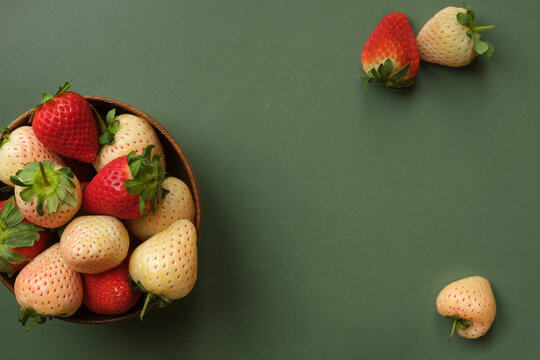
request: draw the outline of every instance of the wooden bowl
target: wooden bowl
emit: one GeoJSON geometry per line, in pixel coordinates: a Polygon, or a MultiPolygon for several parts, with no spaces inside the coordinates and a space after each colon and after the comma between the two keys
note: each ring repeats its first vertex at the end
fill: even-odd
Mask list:
{"type": "MultiPolygon", "coordinates": [[[[201,217],[200,197],[198,187],[195,176],[187,158],[179,145],[174,138],[165,128],[149,115],[135,107],[120,101],[104,97],[94,96],[85,96],[86,99],[94,106],[104,119],[107,112],[115,107],[118,115],[124,113],[134,114],[144,119],[154,127],[163,147],[167,166],[166,170],[169,175],[177,177],[187,184],[191,191],[195,205],[195,219],[194,224],[197,230],[198,237],[200,235],[201,217]]],[[[133,318],[139,315],[142,309],[144,297],[131,309],[127,312],[119,315],[102,315],[94,313],[87,309],[84,305],[73,315],[69,317],[58,317],[58,319],[81,324],[98,324],[113,323],[133,318]]],[[[21,126],[28,125],[28,121],[33,110],[32,108],[20,116],[7,127],[12,130],[21,126]]],[[[6,275],[0,272],[0,279],[5,286],[12,292],[14,291],[14,284],[16,276],[10,278],[6,275]]],[[[0,194],[0,201],[9,197],[4,194],[0,194]]]]}

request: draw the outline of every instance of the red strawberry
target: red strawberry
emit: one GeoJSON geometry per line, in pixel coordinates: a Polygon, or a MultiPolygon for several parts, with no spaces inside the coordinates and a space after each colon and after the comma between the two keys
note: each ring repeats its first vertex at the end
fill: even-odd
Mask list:
{"type": "Polygon", "coordinates": [[[129,275],[129,257],[120,264],[114,268],[104,272],[96,274],[82,274],[84,287],[84,297],[83,302],[87,308],[96,313],[101,314],[120,314],[125,312],[135,305],[142,295],[140,291],[131,289],[129,275]]]}
{"type": "Polygon", "coordinates": [[[402,13],[391,13],[382,19],[368,39],[363,49],[362,56],[362,65],[365,72],[364,76],[368,78],[366,84],[374,81],[384,84],[388,89],[397,90],[412,85],[419,65],[419,55],[415,38],[408,20],[406,16],[402,13]]]}
{"type": "Polygon", "coordinates": [[[25,220],[15,204],[13,196],[10,199],[0,202],[0,272],[4,272],[11,276],[15,271],[20,271],[28,262],[47,248],[51,240],[50,235],[46,232],[25,220]]]}
{"type": "Polygon", "coordinates": [[[97,128],[90,105],[83,96],[71,91],[67,91],[71,85],[71,82],[66,82],[58,91],[54,96],[44,93],[42,99],[42,104],[37,106],[32,117],[33,127],[36,137],[46,146],[60,154],[84,162],[91,163],[96,159],[98,147],[98,135],[97,128]]]}
{"type": "Polygon", "coordinates": [[[154,155],[151,159],[152,144],[144,150],[142,155],[135,156],[135,152],[131,152],[128,156],[123,156],[115,159],[106,165],[92,180],[84,189],[82,206],[81,210],[86,213],[100,215],[110,215],[122,219],[132,219],[140,217],[151,209],[154,213],[157,204],[161,201],[168,191],[162,188],[161,183],[166,175],[161,166],[160,155],[154,155]]]}

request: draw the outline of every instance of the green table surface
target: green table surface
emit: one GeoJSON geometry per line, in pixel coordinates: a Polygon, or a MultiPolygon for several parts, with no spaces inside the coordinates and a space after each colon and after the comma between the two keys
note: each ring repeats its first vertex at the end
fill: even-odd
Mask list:
{"type": "Polygon", "coordinates": [[[540,244],[540,121],[538,19],[539,1],[470,0],[480,23],[498,25],[484,36],[497,47],[493,59],[479,58],[466,68],[453,69],[422,62],[414,89],[396,94],[374,85],[366,89],[359,78],[361,50],[368,36],[385,14],[398,11],[407,13],[415,34],[436,11],[459,2],[431,1],[304,0],[96,1],[0,1],[0,6],[0,105],[2,124],[6,124],[39,102],[42,92],[52,92],[67,79],[80,94],[109,96],[134,105],[153,116],[170,130],[189,157],[201,187],[203,219],[199,248],[199,279],[193,293],[166,309],[149,312],[143,323],[136,319],[113,325],[83,326],[57,320],[26,333],[17,321],[18,305],[9,290],[0,287],[1,359],[10,359],[370,359],[537,359],[538,355],[540,289],[537,285],[540,244]],[[452,323],[436,314],[434,301],[439,290],[449,282],[475,273],[491,280],[499,308],[494,326],[484,338],[472,342],[456,337],[446,349],[441,348],[452,323]]]}

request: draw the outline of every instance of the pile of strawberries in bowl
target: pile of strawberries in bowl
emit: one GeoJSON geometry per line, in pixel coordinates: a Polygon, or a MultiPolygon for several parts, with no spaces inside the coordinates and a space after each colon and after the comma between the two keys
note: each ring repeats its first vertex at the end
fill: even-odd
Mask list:
{"type": "Polygon", "coordinates": [[[22,115],[8,127],[0,129],[0,179],[3,183],[0,205],[0,280],[13,292],[21,308],[19,320],[24,326],[30,321],[30,327],[55,317],[81,323],[102,323],[119,321],[139,315],[141,320],[149,307],[165,305],[188,294],[194,286],[197,276],[197,239],[200,227],[200,202],[196,181],[188,161],[173,137],[150,116],[132,106],[112,99],[80,95],[69,90],[71,83],[65,83],[54,96],[44,94],[40,105],[22,115]]]}

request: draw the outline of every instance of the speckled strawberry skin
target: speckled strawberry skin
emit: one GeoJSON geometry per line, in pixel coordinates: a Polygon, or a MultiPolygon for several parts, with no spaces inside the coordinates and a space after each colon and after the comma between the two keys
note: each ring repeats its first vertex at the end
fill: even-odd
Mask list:
{"type": "Polygon", "coordinates": [[[0,181],[10,186],[14,186],[9,177],[15,175],[17,171],[21,170],[26,163],[34,161],[51,161],[60,165],[64,164],[60,156],[44,145],[38,140],[31,126],[22,126],[12,131],[7,142],[0,147],[0,181]]]}
{"type": "Polygon", "coordinates": [[[155,213],[149,213],[137,219],[127,221],[126,226],[134,236],[143,241],[165,229],[177,220],[183,219],[187,219],[194,222],[195,216],[195,206],[193,197],[188,186],[180,179],[173,177],[169,177],[163,181],[162,185],[164,189],[168,190],[169,192],[157,207],[155,213]]]}
{"type": "Polygon", "coordinates": [[[96,159],[98,147],[98,132],[96,123],[94,119],[90,105],[84,97],[74,92],[66,91],[54,97],[54,98],[49,102],[38,107],[34,113],[32,125],[37,138],[45,145],[60,154],[84,162],[91,163],[96,159]]]}
{"type": "MultiPolygon", "coordinates": [[[[123,182],[132,178],[130,170],[127,161],[127,156],[123,156],[110,162],[101,170],[97,174],[85,188],[84,191],[81,210],[86,214],[107,215],[116,217],[120,219],[134,219],[142,216],[139,206],[139,194],[129,194],[125,188],[123,182]]],[[[150,210],[149,204],[146,210],[150,210]]]]}
{"type": "Polygon", "coordinates": [[[142,294],[140,291],[134,290],[130,286],[128,266],[130,259],[126,259],[122,264],[110,270],[96,274],[83,274],[84,292],[84,298],[83,302],[87,308],[96,313],[111,315],[124,313],[134,306],[140,298],[142,294]]]}
{"type": "Polygon", "coordinates": [[[472,276],[454,282],[446,286],[439,294],[436,300],[436,306],[439,313],[444,316],[451,317],[456,315],[460,318],[468,321],[472,324],[466,329],[457,329],[458,333],[463,337],[468,338],[477,338],[484,335],[490,328],[495,318],[496,312],[496,304],[493,292],[489,281],[481,276],[472,276]]]}
{"type": "Polygon", "coordinates": [[[165,160],[163,148],[153,127],[143,118],[130,114],[121,114],[115,118],[121,124],[115,135],[115,140],[113,144],[109,145],[104,145],[101,149],[93,165],[98,172],[110,162],[115,159],[123,156],[127,156],[131,151],[135,151],[136,155],[141,155],[146,147],[153,144],[152,155],[161,154],[162,168],[165,169],[165,160]]]}
{"type": "Polygon", "coordinates": [[[20,272],[15,280],[14,291],[17,301],[21,307],[34,310],[41,315],[50,316],[70,316],[81,306],[83,298],[83,286],[80,274],[74,271],[65,263],[60,255],[58,244],[55,244],[39,255],[20,272]]]}
{"type": "Polygon", "coordinates": [[[368,39],[363,49],[361,61],[364,70],[367,74],[373,68],[377,69],[379,65],[384,63],[388,59],[392,60],[394,67],[394,74],[398,72],[409,64],[409,69],[407,74],[403,79],[411,79],[415,77],[419,66],[419,55],[414,35],[407,17],[402,13],[391,13],[384,17],[375,29],[368,39]]]}

